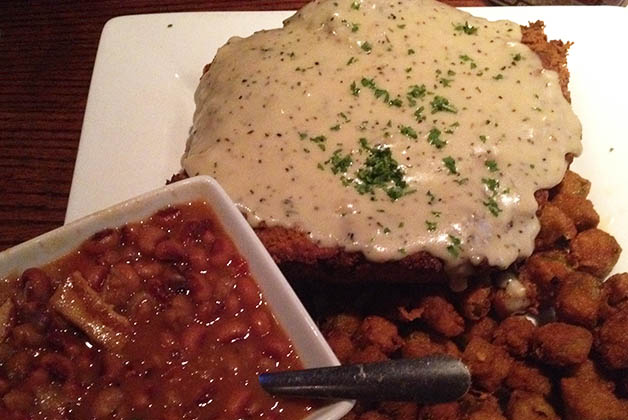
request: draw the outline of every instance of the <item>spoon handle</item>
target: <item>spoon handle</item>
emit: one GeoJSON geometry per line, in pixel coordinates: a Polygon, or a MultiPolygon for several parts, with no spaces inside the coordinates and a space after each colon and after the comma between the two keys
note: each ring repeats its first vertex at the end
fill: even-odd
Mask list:
{"type": "Polygon", "coordinates": [[[469,370],[460,360],[445,355],[436,355],[417,359],[403,359],[383,362],[340,366],[261,374],[258,379],[262,387],[269,393],[312,398],[331,399],[358,399],[376,401],[413,401],[426,404],[431,404],[455,401],[468,391],[471,381],[469,370]]]}

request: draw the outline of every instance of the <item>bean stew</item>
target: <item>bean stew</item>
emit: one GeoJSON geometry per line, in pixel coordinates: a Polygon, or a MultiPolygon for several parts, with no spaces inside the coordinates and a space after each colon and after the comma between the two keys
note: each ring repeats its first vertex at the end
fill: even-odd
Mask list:
{"type": "Polygon", "coordinates": [[[86,241],[74,252],[44,267],[27,269],[19,276],[0,281],[0,418],[9,420],[116,419],[144,420],[207,419],[298,419],[304,417],[314,408],[310,401],[283,399],[266,394],[258,384],[257,375],[263,372],[303,368],[290,341],[271,313],[248,267],[206,203],[193,202],[163,209],[146,220],[99,232],[86,241]]]}

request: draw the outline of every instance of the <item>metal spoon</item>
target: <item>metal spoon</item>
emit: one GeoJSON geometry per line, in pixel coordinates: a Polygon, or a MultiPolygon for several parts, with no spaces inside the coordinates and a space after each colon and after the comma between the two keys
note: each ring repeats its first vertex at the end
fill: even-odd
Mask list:
{"type": "Polygon", "coordinates": [[[324,399],[352,399],[388,401],[412,401],[427,404],[443,403],[457,400],[467,392],[471,383],[470,371],[460,360],[444,355],[436,355],[417,359],[405,359],[382,362],[269,373],[259,375],[259,383],[268,393],[324,399]]]}

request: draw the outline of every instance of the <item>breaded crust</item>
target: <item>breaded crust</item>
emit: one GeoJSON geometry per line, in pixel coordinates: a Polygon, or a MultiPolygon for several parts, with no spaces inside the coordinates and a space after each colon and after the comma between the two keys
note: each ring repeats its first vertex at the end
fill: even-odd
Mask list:
{"type": "MultiPolygon", "coordinates": [[[[290,280],[302,278],[349,282],[360,281],[395,282],[436,282],[445,280],[444,265],[442,261],[426,252],[419,252],[405,257],[399,260],[383,263],[376,263],[369,261],[359,252],[348,252],[338,247],[318,247],[303,233],[290,228],[274,227],[257,227],[255,231],[269,252],[290,280]]],[[[538,21],[522,27],[522,42],[531,48],[540,58],[544,68],[558,72],[563,95],[569,102],[570,98],[568,89],[569,75],[566,56],[571,43],[553,40],[548,42],[544,29],[544,22],[538,21]]],[[[480,266],[480,271],[489,268],[480,266]]]]}

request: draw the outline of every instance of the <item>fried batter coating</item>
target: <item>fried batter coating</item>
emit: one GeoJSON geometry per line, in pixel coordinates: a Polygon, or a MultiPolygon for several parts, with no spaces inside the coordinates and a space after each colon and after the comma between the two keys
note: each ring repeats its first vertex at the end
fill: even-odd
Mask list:
{"type": "Polygon", "coordinates": [[[537,190],[534,195],[537,202],[538,207],[537,214],[538,216],[538,212],[549,202],[549,190],[537,190]]]}
{"type": "Polygon", "coordinates": [[[503,320],[495,331],[494,336],[493,344],[503,346],[512,356],[524,357],[528,352],[533,335],[536,327],[530,320],[523,316],[512,316],[503,320]]]}
{"type": "Polygon", "coordinates": [[[286,277],[290,279],[314,279],[318,281],[331,281],[345,283],[360,281],[376,281],[386,283],[446,283],[446,278],[443,261],[426,252],[419,252],[407,256],[400,260],[382,263],[374,263],[368,260],[359,252],[348,252],[338,247],[320,247],[313,243],[305,233],[279,226],[264,226],[255,228],[256,233],[273,258],[279,265],[286,277]]]}
{"type": "Polygon", "coordinates": [[[342,331],[338,330],[333,330],[325,336],[327,342],[341,363],[346,363],[349,359],[355,352],[355,346],[352,341],[350,336],[346,333],[342,331]]]}
{"type": "Polygon", "coordinates": [[[489,411],[480,410],[469,413],[465,420],[507,420],[500,411],[489,411]]]}
{"type": "Polygon", "coordinates": [[[628,403],[624,400],[619,400],[613,393],[613,385],[601,377],[594,367],[593,362],[589,361],[579,366],[573,377],[563,378],[561,381],[561,388],[566,420],[628,420],[628,403]]]}
{"type": "Polygon", "coordinates": [[[501,320],[513,314],[526,313],[535,313],[538,305],[537,289],[534,283],[524,276],[519,276],[516,281],[510,282],[503,287],[496,290],[493,299],[493,309],[501,320]]]}
{"type": "Polygon", "coordinates": [[[447,337],[454,337],[461,334],[464,330],[464,320],[458,313],[452,304],[440,296],[428,296],[422,300],[420,307],[424,309],[421,318],[431,329],[447,337]]]}
{"type": "Polygon", "coordinates": [[[450,402],[452,403],[447,403],[424,406],[420,409],[417,419],[420,420],[457,420],[461,418],[461,414],[460,405],[456,402],[450,402]]]}
{"type": "Polygon", "coordinates": [[[475,395],[475,393],[468,393],[462,398],[462,402],[461,404],[466,415],[465,420],[506,420],[503,414],[498,401],[496,397],[491,394],[483,393],[479,395],[475,395]]]}
{"type": "Polygon", "coordinates": [[[442,338],[437,338],[421,331],[414,331],[407,337],[401,350],[403,358],[419,358],[436,354],[447,354],[456,357],[460,357],[460,352],[457,347],[452,341],[442,338]]]}
{"type": "Polygon", "coordinates": [[[521,361],[515,361],[512,366],[509,374],[505,382],[507,387],[514,390],[520,390],[537,393],[546,397],[550,394],[552,387],[550,380],[542,374],[539,368],[521,361]]]}
{"type": "Polygon", "coordinates": [[[479,282],[476,284],[472,285],[465,291],[458,296],[459,306],[463,315],[466,319],[476,321],[486,317],[490,310],[492,304],[493,288],[490,282],[479,282]]]}
{"type": "Polygon", "coordinates": [[[555,192],[558,194],[566,194],[579,196],[583,197],[587,197],[589,193],[591,186],[590,182],[571,170],[567,170],[560,184],[554,188],[555,192]]]}
{"type": "Polygon", "coordinates": [[[626,307],[609,317],[602,325],[598,332],[597,341],[597,349],[606,365],[613,369],[623,369],[628,368],[628,307],[626,307]]]}
{"type": "Polygon", "coordinates": [[[535,393],[519,390],[515,390],[511,395],[508,404],[506,412],[507,415],[510,420],[560,420],[560,419],[552,407],[542,395],[535,393]]]}
{"type": "Polygon", "coordinates": [[[398,330],[396,325],[382,317],[378,316],[367,316],[362,322],[356,334],[358,340],[362,345],[366,346],[371,344],[376,346],[385,354],[389,354],[398,349],[403,343],[403,341],[399,335],[398,330]]]}
{"type": "Polygon", "coordinates": [[[576,236],[577,232],[576,226],[572,219],[565,214],[561,209],[552,203],[549,203],[540,210],[539,220],[541,228],[539,233],[535,239],[535,248],[541,250],[553,247],[559,239],[570,240],[576,236]]]}
{"type": "Polygon", "coordinates": [[[326,320],[322,328],[322,331],[325,332],[334,330],[338,330],[343,332],[350,336],[352,336],[359,328],[362,322],[362,320],[359,316],[351,314],[342,313],[334,316],[326,320]]]}
{"type": "Polygon", "coordinates": [[[558,193],[550,202],[557,207],[572,220],[578,230],[579,231],[594,228],[599,224],[599,216],[595,210],[591,201],[581,196],[577,195],[558,193]]]}
{"type": "Polygon", "coordinates": [[[474,385],[490,392],[494,392],[500,387],[502,382],[507,376],[510,370],[513,360],[503,348],[492,344],[480,338],[474,337],[468,344],[463,353],[462,360],[469,368],[471,372],[474,385]]]}
{"type": "Polygon", "coordinates": [[[527,259],[520,271],[520,278],[529,280],[536,285],[539,299],[545,304],[550,303],[557,292],[558,285],[563,281],[572,270],[568,263],[568,256],[566,252],[560,251],[537,252],[527,259]]]}
{"type": "Polygon", "coordinates": [[[489,317],[486,317],[473,324],[467,330],[465,334],[465,339],[467,343],[473,338],[476,337],[484,339],[486,341],[492,341],[494,333],[498,326],[497,322],[493,319],[489,317]]]}
{"type": "Polygon", "coordinates": [[[538,359],[547,364],[558,366],[565,366],[582,363],[586,361],[592,345],[593,338],[591,333],[584,328],[559,322],[552,322],[536,329],[533,339],[533,349],[538,359]]]}
{"type": "Polygon", "coordinates": [[[614,237],[603,231],[598,229],[589,229],[578,234],[570,244],[570,258],[580,271],[585,271],[599,278],[602,278],[609,274],[618,259],[621,252],[621,248],[614,237]]]}
{"type": "Polygon", "coordinates": [[[570,96],[568,88],[569,73],[566,59],[567,51],[571,45],[569,42],[565,43],[559,40],[554,40],[548,41],[544,31],[544,24],[541,20],[531,23],[530,21],[529,26],[522,27],[522,43],[526,45],[536,52],[545,68],[554,70],[558,73],[563,94],[566,99],[570,102],[570,96]]]}
{"type": "Polygon", "coordinates": [[[567,276],[564,282],[560,285],[555,304],[556,314],[559,320],[591,328],[596,325],[602,296],[601,293],[599,280],[591,275],[580,271],[574,271],[567,276]]]}
{"type": "Polygon", "coordinates": [[[416,420],[417,418],[419,408],[416,403],[404,402],[382,402],[379,407],[379,410],[391,417],[395,420],[416,420]]]}
{"type": "Polygon", "coordinates": [[[618,311],[623,308],[628,307],[628,273],[622,273],[620,274],[615,274],[605,281],[602,286],[602,295],[600,309],[600,316],[602,319],[606,319],[618,311]]]}
{"type": "Polygon", "coordinates": [[[376,345],[370,345],[358,350],[351,355],[348,359],[348,363],[352,364],[367,363],[380,362],[384,361],[389,360],[388,356],[376,345]]]}

